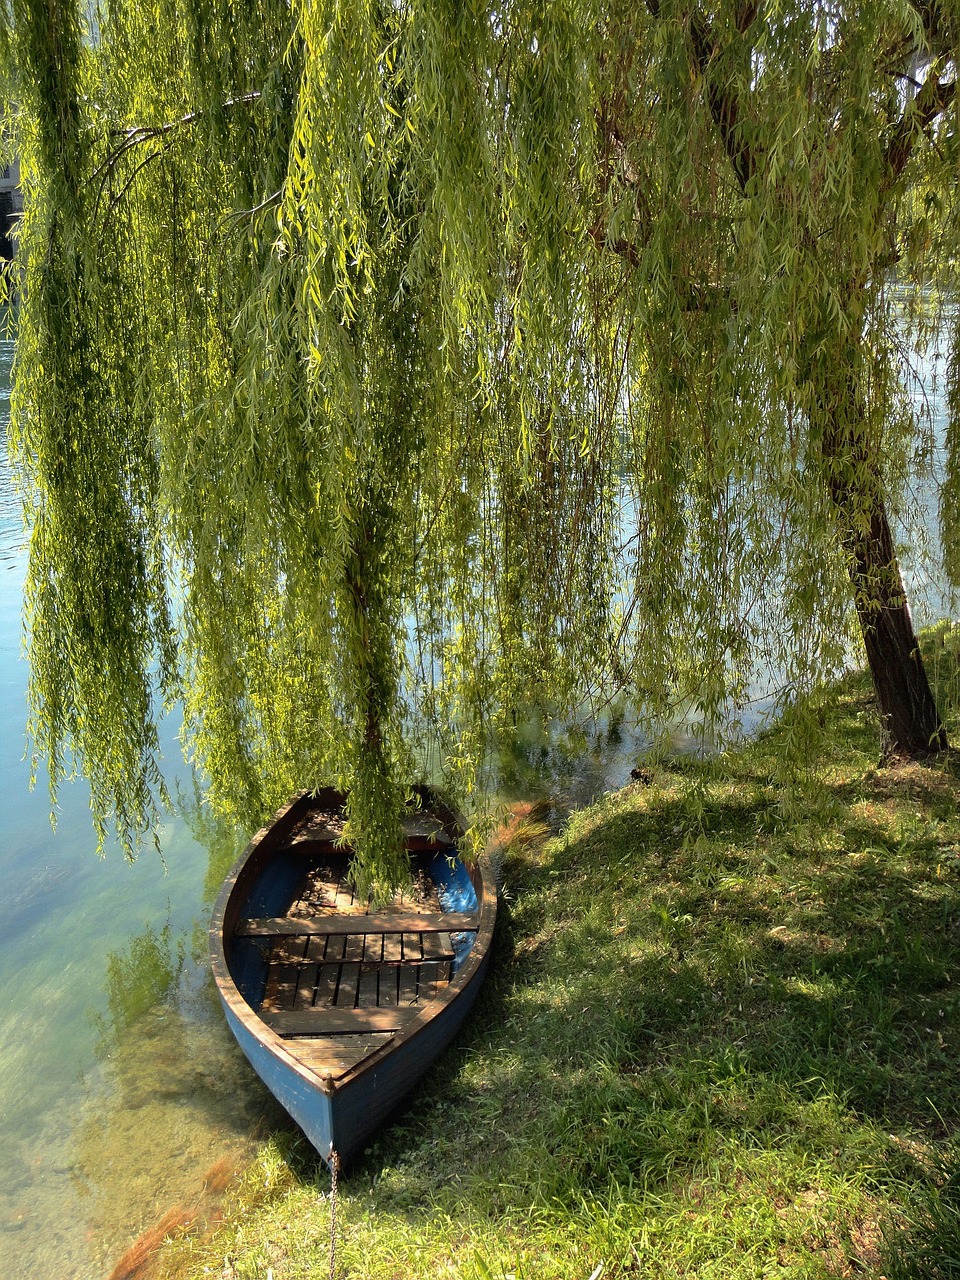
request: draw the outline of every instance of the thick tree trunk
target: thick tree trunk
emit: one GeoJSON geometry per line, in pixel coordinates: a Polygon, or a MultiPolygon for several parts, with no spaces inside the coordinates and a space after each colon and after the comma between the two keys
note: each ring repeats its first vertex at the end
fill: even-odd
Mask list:
{"type": "Polygon", "coordinates": [[[860,375],[863,355],[855,342],[832,366],[819,366],[815,383],[820,395],[822,432],[820,446],[826,483],[837,514],[841,537],[849,558],[849,570],[857,614],[877,699],[886,758],[924,759],[947,749],[947,738],[922,661],[887,515],[877,441],[872,439],[860,375]]]}
{"type": "Polygon", "coordinates": [[[878,499],[871,514],[869,532],[847,537],[851,558],[850,571],[859,622],[879,707],[886,756],[921,759],[947,749],[947,739],[920,654],[895,552],[891,532],[884,504],[878,499]]]}

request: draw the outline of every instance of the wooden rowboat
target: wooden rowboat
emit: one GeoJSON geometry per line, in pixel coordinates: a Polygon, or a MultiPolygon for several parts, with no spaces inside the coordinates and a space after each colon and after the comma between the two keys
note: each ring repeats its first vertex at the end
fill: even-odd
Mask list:
{"type": "Polygon", "coordinates": [[[229,1026],[256,1072],[327,1162],[346,1163],[397,1105],[456,1033],[473,1003],[488,963],[498,898],[488,865],[465,862],[456,853],[463,826],[433,791],[420,790],[421,807],[403,823],[413,876],[412,888],[376,912],[357,898],[350,880],[350,851],[335,846],[343,830],[344,795],[332,790],[300,794],[251,840],[223,885],[212,918],[210,942],[213,973],[229,1026]]]}

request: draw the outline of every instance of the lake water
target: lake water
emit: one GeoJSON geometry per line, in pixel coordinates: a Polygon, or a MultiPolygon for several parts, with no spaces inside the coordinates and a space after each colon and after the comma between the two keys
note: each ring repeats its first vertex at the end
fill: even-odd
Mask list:
{"type": "MultiPolygon", "coordinates": [[[[263,1124],[279,1117],[226,1032],[206,970],[206,923],[213,896],[240,843],[190,805],[164,827],[162,845],[166,869],[151,851],[129,866],[115,848],[98,861],[84,786],[63,787],[56,834],[51,830],[46,788],[30,792],[24,735],[26,667],[20,653],[24,542],[18,503],[10,479],[3,439],[0,474],[0,954],[0,1275],[35,1280],[103,1280],[132,1241],[171,1210],[203,1220],[215,1215],[219,1191],[231,1172],[251,1156],[263,1124]]],[[[5,436],[12,343],[0,341],[0,432],[5,436]]],[[[176,763],[180,755],[172,728],[166,735],[166,757],[176,763]]]]}
{"type": "MultiPolygon", "coordinates": [[[[162,830],[164,865],[150,852],[129,866],[115,848],[98,861],[84,786],[63,787],[56,834],[50,828],[45,787],[30,793],[24,734],[26,667],[20,653],[25,550],[19,508],[0,441],[0,950],[0,1275],[45,1280],[103,1280],[132,1241],[170,1213],[202,1223],[215,1217],[222,1185],[253,1154],[258,1138],[283,1119],[227,1033],[207,971],[206,924],[213,899],[242,839],[220,829],[195,802],[188,776],[179,778],[185,802],[162,830]]],[[[536,783],[573,804],[626,781],[636,746],[607,726],[575,759],[550,751],[535,732],[519,747],[506,781],[511,794],[530,794],[536,783]]],[[[936,581],[911,574],[920,624],[940,616],[951,607],[936,581]]],[[[5,436],[12,343],[0,340],[0,436],[5,436]]],[[[172,725],[163,739],[173,781],[180,755],[172,725]]],[[[929,518],[936,512],[930,492],[917,494],[929,518]]]]}

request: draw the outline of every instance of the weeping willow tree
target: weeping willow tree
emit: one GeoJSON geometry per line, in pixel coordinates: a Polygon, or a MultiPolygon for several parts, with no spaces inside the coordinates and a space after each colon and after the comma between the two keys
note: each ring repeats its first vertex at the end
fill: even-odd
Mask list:
{"type": "MultiPolygon", "coordinates": [[[[789,691],[807,692],[844,660],[852,627],[862,637],[891,751],[917,758],[947,745],[917,650],[893,535],[908,461],[924,431],[907,394],[903,314],[921,334],[957,324],[948,306],[960,264],[956,0],[593,3],[462,0],[137,0],[7,0],[3,37],[9,118],[25,181],[13,437],[32,529],[28,586],[31,734],[55,785],[74,764],[90,779],[101,832],[112,817],[129,848],[150,824],[160,783],[156,713],[181,701],[188,745],[222,807],[261,814],[293,788],[333,780],[350,787],[350,812],[368,883],[393,884],[403,873],[397,821],[410,780],[434,758],[464,792],[474,786],[496,733],[538,705],[560,714],[624,688],[650,725],[692,706],[708,724],[744,696],[759,654],[776,661],[789,691]]],[[[953,342],[948,464],[941,483],[946,569],[960,575],[957,529],[960,360],[953,342]]]]}

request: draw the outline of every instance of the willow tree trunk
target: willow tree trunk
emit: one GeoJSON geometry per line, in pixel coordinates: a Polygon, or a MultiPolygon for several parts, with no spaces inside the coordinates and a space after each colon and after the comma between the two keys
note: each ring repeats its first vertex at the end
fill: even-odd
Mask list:
{"type": "MultiPolygon", "coordinates": [[[[845,312],[841,333],[863,334],[867,282],[876,272],[863,270],[863,263],[825,262],[820,227],[811,223],[798,241],[815,262],[813,276],[846,283],[825,297],[822,313],[810,328],[812,354],[804,378],[811,396],[813,438],[819,442],[820,460],[847,554],[857,613],[876,693],[887,755],[921,759],[947,748],[947,739],[920,655],[887,517],[877,439],[872,439],[861,380],[866,363],[858,336],[823,356],[823,336],[837,329],[832,313],[838,298],[844,298],[845,312]]],[[[768,157],[759,134],[741,127],[750,114],[731,80],[711,70],[725,65],[723,56],[739,43],[739,57],[750,47],[749,33],[763,8],[754,0],[735,6],[734,37],[694,7],[688,24],[689,50],[693,71],[705,80],[710,113],[742,194],[746,195],[768,157]]],[[[932,73],[914,103],[909,104],[886,150],[884,180],[877,193],[877,227],[918,138],[952,101],[956,81],[943,83],[932,73]]],[[[645,0],[652,17],[661,18],[661,0],[645,0]]]]}
{"type": "Polygon", "coordinates": [[[947,738],[923,664],[894,549],[892,536],[884,504],[878,500],[870,514],[869,529],[847,539],[851,558],[850,571],[858,617],[878,703],[885,742],[885,754],[919,760],[947,749],[947,738]]]}
{"type": "Polygon", "coordinates": [[[821,368],[822,416],[821,457],[829,493],[837,513],[842,541],[847,554],[855,606],[877,700],[886,758],[923,759],[947,749],[948,741],[924,666],[906,595],[887,512],[877,445],[870,437],[864,398],[858,381],[861,353],[853,343],[845,358],[828,371],[821,368]]]}

